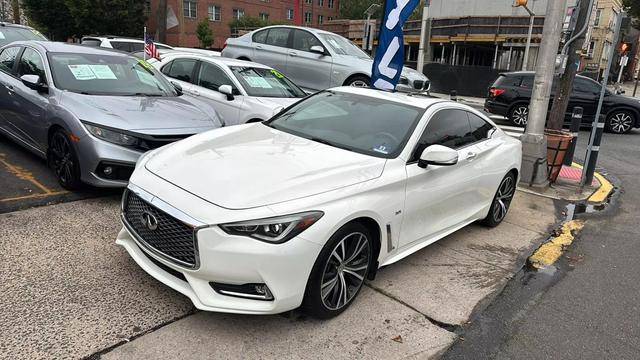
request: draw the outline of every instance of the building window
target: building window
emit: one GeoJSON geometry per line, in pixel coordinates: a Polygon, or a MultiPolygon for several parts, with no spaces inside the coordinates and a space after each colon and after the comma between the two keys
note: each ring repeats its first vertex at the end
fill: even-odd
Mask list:
{"type": "Polygon", "coordinates": [[[239,19],[243,17],[244,17],[244,9],[233,9],[233,18],[235,19],[239,19]]]}
{"type": "Polygon", "coordinates": [[[328,16],[327,20],[330,21],[334,20],[333,19],[333,17],[332,16],[328,16]]]}
{"type": "Polygon", "coordinates": [[[269,19],[269,14],[267,13],[260,13],[259,15],[261,20],[264,21],[268,21],[269,19]]]}
{"type": "Polygon", "coordinates": [[[597,27],[598,26],[600,25],[601,18],[603,9],[597,9],[595,15],[594,23],[593,25],[597,27]]]}
{"type": "Polygon", "coordinates": [[[294,18],[294,10],[292,9],[287,9],[287,20],[293,20],[294,18]]]}
{"type": "Polygon", "coordinates": [[[334,0],[328,0],[328,8],[332,8],[330,9],[334,8],[334,0]]]}
{"type": "Polygon", "coordinates": [[[144,12],[147,17],[149,17],[151,13],[151,2],[150,0],[146,0],[145,3],[145,5],[144,12]]]}
{"type": "Polygon", "coordinates": [[[588,57],[592,58],[593,56],[594,51],[595,47],[595,41],[590,41],[590,42],[587,49],[587,57],[588,57]]]}
{"type": "Polygon", "coordinates": [[[305,23],[309,23],[308,24],[312,22],[312,13],[310,12],[305,12],[304,19],[305,23]]]}
{"type": "Polygon", "coordinates": [[[305,0],[305,3],[308,4],[312,4],[313,0],[305,0]]]}
{"type": "Polygon", "coordinates": [[[190,1],[186,0],[184,1],[183,2],[183,6],[184,14],[183,12],[184,17],[191,18],[197,18],[197,2],[195,1],[190,1]]]}
{"type": "Polygon", "coordinates": [[[323,7],[324,5],[324,0],[318,0],[318,5],[319,7],[323,7]]]}
{"type": "Polygon", "coordinates": [[[322,16],[324,15],[318,15],[318,25],[319,25],[323,24],[324,17],[322,16]]]}
{"type": "Polygon", "coordinates": [[[208,8],[208,17],[210,21],[221,21],[221,9],[219,6],[213,5],[209,5],[208,8]]]}

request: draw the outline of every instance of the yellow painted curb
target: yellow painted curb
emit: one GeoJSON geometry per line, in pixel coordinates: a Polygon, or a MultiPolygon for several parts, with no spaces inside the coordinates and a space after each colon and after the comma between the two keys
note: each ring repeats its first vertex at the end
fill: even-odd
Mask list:
{"type": "MultiPolygon", "coordinates": [[[[600,186],[588,199],[589,202],[597,203],[601,203],[607,200],[608,196],[613,191],[613,186],[604,176],[597,172],[595,172],[594,175],[599,182],[600,186]]],[[[574,162],[571,166],[581,169],[583,168],[583,166],[574,162]]]]}
{"type": "Polygon", "coordinates": [[[529,257],[529,262],[536,268],[542,268],[554,264],[560,257],[563,251],[567,246],[571,245],[575,238],[575,236],[584,226],[584,221],[580,220],[572,220],[563,224],[560,234],[538,248],[534,254],[529,257]]]}

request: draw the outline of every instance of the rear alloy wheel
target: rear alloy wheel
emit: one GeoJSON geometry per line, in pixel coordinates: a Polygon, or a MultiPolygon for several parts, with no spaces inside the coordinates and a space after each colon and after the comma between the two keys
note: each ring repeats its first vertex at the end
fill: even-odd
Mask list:
{"type": "Polygon", "coordinates": [[[624,134],[629,132],[632,128],[635,121],[634,115],[628,111],[622,110],[616,110],[609,116],[606,122],[606,127],[607,131],[617,134],[624,134]]]}
{"type": "Polygon", "coordinates": [[[499,186],[493,201],[488,216],[482,221],[486,226],[494,227],[500,224],[505,218],[508,212],[511,203],[515,194],[516,186],[516,178],[512,171],[504,177],[499,186]]]}
{"type": "Polygon", "coordinates": [[[79,188],[81,184],[80,177],[80,170],[77,157],[67,134],[64,130],[59,129],[54,132],[50,139],[48,157],[49,166],[53,169],[61,186],[68,190],[74,190],[79,188]]]}
{"type": "Polygon", "coordinates": [[[344,226],[335,233],[321,252],[315,264],[310,277],[303,305],[304,310],[314,317],[324,319],[334,317],[346,309],[356,297],[363,285],[370,268],[372,252],[371,236],[367,228],[358,223],[352,223],[344,226]]]}
{"type": "Polygon", "coordinates": [[[356,76],[352,78],[348,80],[348,81],[345,85],[354,87],[369,88],[371,83],[370,79],[364,76],[356,76]]]}
{"type": "Polygon", "coordinates": [[[513,124],[517,126],[524,127],[527,125],[528,117],[528,105],[524,104],[518,104],[513,107],[509,113],[509,119],[513,124]]]}

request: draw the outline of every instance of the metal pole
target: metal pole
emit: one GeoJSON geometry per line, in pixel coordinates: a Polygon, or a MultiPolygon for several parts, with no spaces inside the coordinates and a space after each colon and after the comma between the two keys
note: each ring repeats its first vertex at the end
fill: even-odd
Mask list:
{"type": "Polygon", "coordinates": [[[367,50],[371,30],[371,26],[370,22],[371,14],[368,14],[367,17],[366,22],[364,25],[363,37],[362,42],[362,49],[367,50]]]}
{"type": "MultiPolygon", "coordinates": [[[[523,71],[527,71],[528,62],[530,49],[531,45],[532,35],[535,17],[534,13],[530,12],[531,16],[530,17],[530,26],[529,26],[527,42],[525,49],[523,64],[522,69],[523,71]]],[[[529,11],[529,9],[525,7],[526,10],[529,11]]]]}
{"type": "Polygon", "coordinates": [[[552,83],[555,71],[555,66],[561,35],[567,0],[554,0],[547,3],[546,17],[542,36],[544,40],[541,44],[539,52],[539,59],[534,80],[527,127],[524,135],[520,138],[523,144],[523,154],[522,181],[537,186],[544,187],[548,186],[547,171],[547,143],[544,132],[549,104],[552,83]]]}
{"type": "MultiPolygon", "coordinates": [[[[595,117],[592,124],[591,134],[587,150],[586,157],[581,180],[581,187],[592,183],[600,147],[605,122],[600,120],[604,96],[606,91],[607,81],[611,68],[616,48],[615,46],[611,46],[609,53],[608,64],[602,80],[600,96],[595,117]]],[[[616,15],[616,29],[614,37],[614,44],[618,39],[620,34],[622,13],[622,12],[616,15]]]]}
{"type": "Polygon", "coordinates": [[[640,78],[639,80],[638,75],[637,73],[636,75],[635,84],[633,94],[632,96],[635,97],[636,95],[639,83],[640,78]]]}
{"type": "Polygon", "coordinates": [[[427,0],[423,9],[421,27],[419,48],[417,64],[417,70],[422,73],[423,71],[425,59],[425,47],[429,46],[430,39],[426,39],[428,37],[430,38],[430,31],[427,31],[428,24],[428,9],[430,1],[431,0],[427,0]]]}
{"type": "Polygon", "coordinates": [[[572,166],[573,159],[581,125],[583,116],[583,108],[578,106],[573,108],[572,118],[570,127],[570,131],[574,138],[566,152],[563,164],[568,166],[572,166]]]}
{"type": "Polygon", "coordinates": [[[496,43],[495,51],[494,56],[493,65],[493,69],[496,69],[498,65],[497,63],[498,59],[499,44],[496,43]]]}
{"type": "Polygon", "coordinates": [[[620,84],[624,70],[628,60],[628,57],[625,55],[621,57],[620,64],[621,67],[620,68],[617,80],[617,83],[620,84]]]}

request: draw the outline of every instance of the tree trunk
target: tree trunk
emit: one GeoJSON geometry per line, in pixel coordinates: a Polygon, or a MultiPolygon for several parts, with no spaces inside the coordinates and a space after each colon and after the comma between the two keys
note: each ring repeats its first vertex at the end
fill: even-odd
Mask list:
{"type": "Polygon", "coordinates": [[[19,24],[21,23],[20,8],[19,0],[12,0],[13,22],[14,21],[15,24],[19,24]]]}
{"type": "Polygon", "coordinates": [[[157,41],[162,43],[166,43],[166,38],[167,16],[167,0],[159,0],[157,27],[158,37],[157,41]]]}
{"type": "MultiPolygon", "coordinates": [[[[585,38],[584,33],[580,38],[576,39],[569,47],[567,65],[565,72],[560,78],[556,91],[553,98],[553,102],[547,127],[548,129],[558,130],[562,129],[565,120],[565,116],[573,86],[574,79],[576,75],[579,65],[580,55],[585,38]]],[[[589,6],[590,0],[581,0],[579,6],[579,17],[576,26],[575,31],[579,31],[589,19],[588,18],[589,6]]]]}

